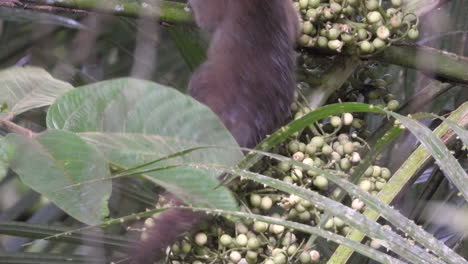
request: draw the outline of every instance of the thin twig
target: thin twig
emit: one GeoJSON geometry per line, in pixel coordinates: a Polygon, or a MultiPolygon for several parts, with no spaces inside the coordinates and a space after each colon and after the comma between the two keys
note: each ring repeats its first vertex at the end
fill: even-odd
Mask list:
{"type": "Polygon", "coordinates": [[[7,118],[0,118],[0,126],[1,126],[5,127],[8,131],[26,136],[31,138],[35,136],[37,134],[31,130],[27,129],[16,124],[11,121],[7,118]]]}

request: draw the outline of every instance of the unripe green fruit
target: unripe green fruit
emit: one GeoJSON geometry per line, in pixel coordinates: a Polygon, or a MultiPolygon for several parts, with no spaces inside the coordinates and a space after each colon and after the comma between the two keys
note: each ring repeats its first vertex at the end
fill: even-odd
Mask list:
{"type": "Polygon", "coordinates": [[[260,195],[256,194],[252,194],[250,197],[250,204],[254,207],[260,207],[262,199],[262,197],[260,195]]]}
{"type": "Polygon", "coordinates": [[[303,23],[302,28],[303,33],[310,35],[313,35],[315,32],[315,28],[313,24],[311,22],[307,21],[303,23]]]}
{"type": "Polygon", "coordinates": [[[375,177],[379,177],[381,173],[381,167],[377,166],[373,166],[373,171],[372,176],[375,177]]]}
{"type": "Polygon", "coordinates": [[[382,168],[381,172],[380,177],[387,180],[391,177],[391,173],[389,169],[387,168],[382,168]]]}
{"type": "Polygon", "coordinates": [[[328,145],[324,145],[322,148],[322,153],[326,155],[330,155],[333,151],[332,147],[328,145]]]}
{"type": "Polygon", "coordinates": [[[328,219],[326,223],[324,225],[324,229],[331,230],[334,226],[334,220],[335,219],[331,218],[329,219],[328,219]]]}
{"type": "Polygon", "coordinates": [[[202,261],[196,260],[191,263],[193,264],[204,264],[202,261]]]}
{"type": "Polygon", "coordinates": [[[304,9],[308,7],[309,1],[310,0],[299,0],[299,4],[301,9],[304,9]]]}
{"type": "Polygon", "coordinates": [[[277,225],[270,225],[271,229],[271,232],[275,234],[279,234],[283,233],[285,228],[283,227],[285,226],[277,225]]]}
{"type": "Polygon", "coordinates": [[[330,158],[336,162],[339,162],[341,159],[341,155],[337,152],[335,151],[331,153],[330,158]]]}
{"type": "Polygon", "coordinates": [[[330,119],[330,124],[334,127],[336,128],[337,127],[341,126],[342,122],[340,117],[336,116],[332,116],[330,119]]]}
{"type": "Polygon", "coordinates": [[[336,146],[335,150],[339,155],[344,156],[344,149],[343,145],[340,144],[336,146]]]}
{"type": "Polygon", "coordinates": [[[308,264],[312,263],[312,261],[309,253],[304,251],[300,254],[299,259],[301,264],[308,264]]]}
{"type": "Polygon", "coordinates": [[[364,173],[365,176],[368,177],[372,176],[374,168],[373,170],[373,166],[369,166],[364,173]]]}
{"type": "Polygon", "coordinates": [[[390,19],[390,25],[394,28],[400,28],[402,24],[402,18],[398,15],[393,15],[390,19]]]}
{"type": "Polygon", "coordinates": [[[178,255],[181,253],[181,249],[178,243],[174,243],[171,247],[171,251],[173,254],[178,255]]]}
{"type": "Polygon", "coordinates": [[[327,48],[328,46],[328,40],[327,38],[323,36],[319,36],[317,40],[317,43],[318,47],[323,48],[327,48]]]}
{"type": "Polygon", "coordinates": [[[334,18],[334,14],[335,14],[333,10],[330,8],[326,8],[322,11],[324,12],[322,13],[324,18],[326,19],[324,20],[332,20],[334,18]]]}
{"type": "Polygon", "coordinates": [[[399,102],[396,100],[390,100],[387,105],[387,109],[391,111],[393,111],[397,109],[398,109],[399,105],[399,102]]]}
{"type": "Polygon", "coordinates": [[[326,190],[328,187],[328,179],[325,177],[321,175],[318,175],[313,182],[314,186],[315,186],[321,190],[326,190]]]}
{"type": "Polygon", "coordinates": [[[320,3],[320,0],[308,0],[308,6],[314,8],[315,8],[319,7],[320,3]]]}
{"type": "Polygon", "coordinates": [[[308,208],[312,207],[312,203],[310,201],[306,200],[301,200],[300,204],[306,208],[308,208]]]}
{"type": "Polygon", "coordinates": [[[354,146],[352,142],[348,141],[349,142],[345,142],[343,145],[343,150],[345,154],[351,154],[354,150],[354,146]]]}
{"type": "Polygon", "coordinates": [[[268,223],[263,222],[259,221],[255,221],[253,227],[255,232],[259,233],[263,233],[267,231],[268,229],[268,225],[269,227],[268,223]]]}
{"type": "Polygon", "coordinates": [[[220,241],[221,245],[228,247],[227,246],[231,245],[231,244],[233,241],[232,237],[230,235],[224,234],[220,237],[220,241]]]}
{"type": "Polygon", "coordinates": [[[345,171],[348,171],[351,167],[351,163],[349,159],[347,158],[342,158],[340,161],[340,168],[345,171]]]}
{"type": "Polygon", "coordinates": [[[392,16],[398,13],[398,10],[394,8],[389,8],[386,10],[386,14],[391,17],[392,16]]]}
{"type": "Polygon", "coordinates": [[[272,208],[273,203],[272,199],[268,196],[264,196],[261,200],[260,208],[265,211],[268,210],[272,208]]]}
{"type": "Polygon", "coordinates": [[[317,151],[317,147],[315,145],[311,144],[307,144],[305,150],[306,153],[310,155],[312,155],[316,153],[317,151]]]}
{"type": "Polygon", "coordinates": [[[354,42],[354,39],[352,35],[348,33],[344,33],[340,35],[341,40],[345,43],[348,44],[350,44],[354,42]]]}
{"type": "Polygon", "coordinates": [[[368,37],[368,31],[362,28],[360,28],[359,30],[358,28],[358,32],[357,35],[359,40],[366,40],[368,37]]]}
{"type": "Polygon", "coordinates": [[[309,221],[311,219],[311,215],[309,211],[305,211],[299,214],[299,219],[304,222],[309,221]]]}
{"type": "Polygon", "coordinates": [[[291,166],[289,162],[285,161],[281,161],[278,165],[278,167],[281,171],[286,172],[288,172],[291,168],[291,166]]]}
{"type": "Polygon", "coordinates": [[[323,137],[319,136],[316,136],[312,138],[310,144],[312,144],[316,146],[317,147],[323,147],[325,143],[325,141],[323,137]]]}
{"type": "Polygon", "coordinates": [[[296,203],[295,209],[296,209],[298,213],[302,213],[302,212],[306,211],[306,208],[299,203],[297,205],[296,203]]]}
{"type": "Polygon", "coordinates": [[[377,11],[371,11],[373,12],[369,12],[366,17],[368,22],[372,24],[374,24],[381,21],[382,19],[382,15],[377,11]]]}
{"type": "Polygon", "coordinates": [[[309,8],[306,13],[306,16],[310,21],[315,22],[317,20],[319,13],[316,9],[310,8],[309,8]]]}
{"type": "Polygon", "coordinates": [[[207,235],[205,233],[201,232],[199,233],[197,233],[194,238],[195,242],[198,246],[203,246],[207,243],[208,239],[207,235]]]}
{"type": "Polygon", "coordinates": [[[402,4],[402,0],[391,0],[392,5],[395,7],[400,7],[402,4]]]}
{"type": "Polygon", "coordinates": [[[291,178],[293,177],[287,176],[283,178],[283,180],[286,184],[287,183],[291,184],[295,181],[291,178]]]}
{"type": "Polygon", "coordinates": [[[297,250],[297,245],[295,244],[291,245],[287,248],[287,254],[290,256],[296,255],[294,254],[296,253],[298,249],[297,250]]]}
{"type": "Polygon", "coordinates": [[[338,14],[341,13],[342,9],[342,6],[339,4],[335,2],[331,2],[330,4],[330,8],[332,9],[334,13],[338,14]]]}
{"type": "Polygon", "coordinates": [[[375,38],[372,42],[372,45],[378,50],[383,49],[386,45],[385,41],[379,38],[375,38]]]}
{"type": "Polygon", "coordinates": [[[308,36],[310,35],[302,34],[299,39],[298,41],[300,46],[308,46],[311,41],[312,41],[312,37],[308,36]]]}
{"type": "Polygon", "coordinates": [[[285,255],[282,253],[275,255],[273,258],[274,263],[277,264],[285,264],[287,263],[287,259],[285,255]]]}
{"type": "Polygon", "coordinates": [[[378,180],[377,182],[376,180],[375,187],[378,192],[379,191],[383,189],[386,183],[384,180],[378,180]]]}
{"type": "Polygon", "coordinates": [[[318,157],[317,156],[314,160],[313,166],[321,168],[319,167],[322,167],[324,165],[324,161],[318,157]]]}
{"type": "Polygon", "coordinates": [[[360,1],[358,0],[348,0],[347,3],[352,6],[357,6],[358,5],[360,1]]]}
{"type": "Polygon", "coordinates": [[[284,236],[281,241],[282,246],[288,246],[295,243],[297,240],[297,239],[294,233],[288,232],[284,235],[284,236]]]}
{"type": "Polygon", "coordinates": [[[182,253],[187,254],[191,251],[192,247],[191,243],[188,242],[184,240],[181,243],[181,247],[182,253]]]}
{"type": "Polygon", "coordinates": [[[302,162],[307,165],[312,165],[310,166],[314,165],[314,161],[310,158],[305,158],[302,162]]]}
{"type": "Polygon", "coordinates": [[[251,237],[253,238],[249,238],[247,244],[247,248],[251,250],[257,250],[260,246],[260,241],[255,237],[251,237]]]}
{"type": "Polygon", "coordinates": [[[275,263],[272,259],[269,259],[265,260],[264,264],[275,264],[275,263]]]}
{"type": "Polygon", "coordinates": [[[329,40],[334,40],[338,39],[339,35],[340,37],[341,31],[338,29],[333,27],[333,28],[329,29],[327,33],[328,33],[327,36],[329,40]]]}
{"type": "Polygon", "coordinates": [[[258,253],[254,251],[249,251],[251,250],[247,251],[246,255],[246,259],[249,264],[252,263],[257,263],[258,253]]]}
{"type": "Polygon", "coordinates": [[[365,3],[366,8],[370,11],[374,11],[374,10],[378,9],[379,6],[379,2],[376,0],[366,0],[365,3]]]}
{"type": "Polygon", "coordinates": [[[330,40],[327,45],[330,50],[341,52],[341,50],[344,44],[340,40],[334,39],[336,40],[330,40]]]}
{"type": "Polygon", "coordinates": [[[230,260],[235,263],[238,263],[242,258],[241,254],[237,251],[232,251],[229,256],[230,260]]]}
{"type": "Polygon", "coordinates": [[[236,238],[236,244],[242,247],[246,246],[248,242],[248,239],[246,235],[244,234],[239,234],[236,238]]]}
{"type": "Polygon", "coordinates": [[[306,144],[302,142],[300,142],[299,145],[299,151],[304,152],[306,147],[306,144]]]}
{"type": "Polygon", "coordinates": [[[295,140],[293,141],[292,141],[288,144],[288,148],[291,153],[295,153],[295,152],[299,151],[299,142],[295,140]]]}
{"type": "Polygon", "coordinates": [[[363,190],[368,192],[369,191],[372,189],[372,183],[368,180],[364,180],[360,182],[359,187],[363,190]]]}
{"type": "Polygon", "coordinates": [[[371,53],[373,48],[372,44],[369,41],[365,40],[363,41],[359,44],[359,46],[360,50],[364,53],[371,53]]]}

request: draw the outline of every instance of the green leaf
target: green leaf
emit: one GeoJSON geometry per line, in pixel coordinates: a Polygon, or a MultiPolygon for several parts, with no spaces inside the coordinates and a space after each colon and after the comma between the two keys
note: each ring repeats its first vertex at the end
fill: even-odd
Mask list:
{"type": "MultiPolygon", "coordinates": [[[[7,109],[6,114],[11,115],[17,115],[31,109],[50,105],[54,102],[56,98],[73,88],[70,84],[53,78],[49,73],[42,69],[34,67],[27,67],[23,68],[19,67],[14,67],[0,72],[0,105],[6,105],[7,109]]],[[[0,113],[0,117],[6,113],[0,113]]]]}
{"type": "Polygon", "coordinates": [[[412,133],[431,154],[436,161],[437,164],[446,174],[466,199],[468,201],[468,176],[460,164],[447,147],[431,130],[412,118],[406,117],[390,111],[385,111],[390,115],[397,119],[406,128],[412,132],[412,133]]]}
{"type": "Polygon", "coordinates": [[[19,8],[10,8],[0,7],[0,19],[8,21],[23,22],[28,22],[40,24],[45,24],[65,27],[77,29],[87,29],[87,27],[83,25],[76,20],[63,16],[56,15],[49,13],[42,12],[38,12],[34,10],[30,10],[19,8]]]}
{"type": "Polygon", "coordinates": [[[96,232],[100,227],[96,229],[88,228],[86,231],[84,230],[77,231],[69,227],[46,224],[6,221],[0,221],[0,234],[37,239],[50,240],[56,242],[62,242],[79,245],[85,244],[89,246],[102,247],[128,253],[131,248],[136,242],[130,238],[122,236],[108,234],[104,234],[100,232],[96,232]]]}
{"type": "Polygon", "coordinates": [[[6,144],[5,150],[9,158],[10,168],[18,174],[23,182],[46,197],[71,216],[87,224],[98,224],[108,214],[107,201],[111,193],[111,181],[101,181],[90,184],[77,184],[96,179],[105,179],[109,177],[109,171],[103,158],[93,147],[74,134],[66,131],[50,130],[32,138],[17,134],[10,134],[5,138],[6,144]]]}
{"type": "MultiPolygon", "coordinates": [[[[173,89],[147,81],[126,78],[97,83],[76,89],[59,98],[49,109],[46,125],[50,128],[58,128],[78,132],[106,132],[101,134],[79,134],[96,146],[110,162],[127,169],[161,158],[180,151],[196,147],[213,146],[223,147],[225,149],[202,149],[191,155],[180,159],[179,165],[186,161],[196,160],[200,162],[221,164],[225,166],[235,165],[243,157],[235,140],[219,119],[208,107],[173,89]]],[[[202,204],[223,208],[235,208],[235,203],[227,189],[213,190],[217,175],[207,171],[190,168],[179,167],[146,174],[153,181],[167,188],[184,201],[194,203],[206,201],[202,204]]]]}
{"type": "Polygon", "coordinates": [[[235,165],[235,160],[232,160],[232,150],[217,148],[203,148],[168,159],[164,158],[174,153],[198,147],[197,142],[183,141],[176,137],[165,137],[154,135],[148,135],[132,133],[110,133],[90,132],[77,134],[89,143],[96,146],[110,162],[124,168],[132,168],[142,164],[161,159],[155,163],[144,167],[144,170],[163,169],[144,173],[148,179],[162,186],[183,200],[194,206],[236,210],[236,203],[230,192],[225,187],[215,188],[219,183],[216,177],[220,174],[214,170],[196,169],[184,165],[194,162],[198,163],[207,162],[229,166],[235,165]]]}

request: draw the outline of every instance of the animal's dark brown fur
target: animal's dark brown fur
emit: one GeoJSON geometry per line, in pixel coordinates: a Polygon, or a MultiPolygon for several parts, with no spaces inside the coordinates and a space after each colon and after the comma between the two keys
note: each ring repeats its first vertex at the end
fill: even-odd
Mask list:
{"type": "MultiPolygon", "coordinates": [[[[268,134],[272,132],[285,122],[290,112],[294,88],[294,44],[299,28],[297,14],[292,5],[292,0],[190,0],[198,25],[212,34],[212,38],[205,63],[194,73],[189,85],[189,92],[194,98],[210,107],[220,118],[242,147],[252,147],[268,134]]],[[[148,240],[142,243],[134,256],[133,263],[143,264],[151,263],[164,257],[165,249],[183,233],[189,230],[203,218],[202,214],[184,210],[169,210],[160,214],[153,229],[148,231],[148,240]]]]}

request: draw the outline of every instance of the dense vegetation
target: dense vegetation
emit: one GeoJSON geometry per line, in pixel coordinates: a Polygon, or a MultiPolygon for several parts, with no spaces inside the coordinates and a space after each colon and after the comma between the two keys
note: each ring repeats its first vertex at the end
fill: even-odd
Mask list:
{"type": "Polygon", "coordinates": [[[170,207],[157,199],[163,187],[187,202],[185,209],[203,211],[212,215],[211,220],[185,236],[168,250],[167,263],[366,263],[370,261],[385,263],[467,263],[466,231],[468,117],[468,76],[466,3],[462,0],[443,1],[407,0],[293,0],[301,18],[301,35],[298,41],[298,79],[291,121],[251,150],[242,151],[213,112],[183,93],[191,72],[203,61],[206,42],[193,23],[185,4],[180,1],[118,1],[109,5],[87,0],[66,1],[0,1],[1,31],[0,76],[0,263],[114,263],[128,261],[129,249],[146,236],[145,229],[155,224],[158,213],[170,207]],[[224,173],[228,188],[219,184],[217,176],[224,173]]]}

